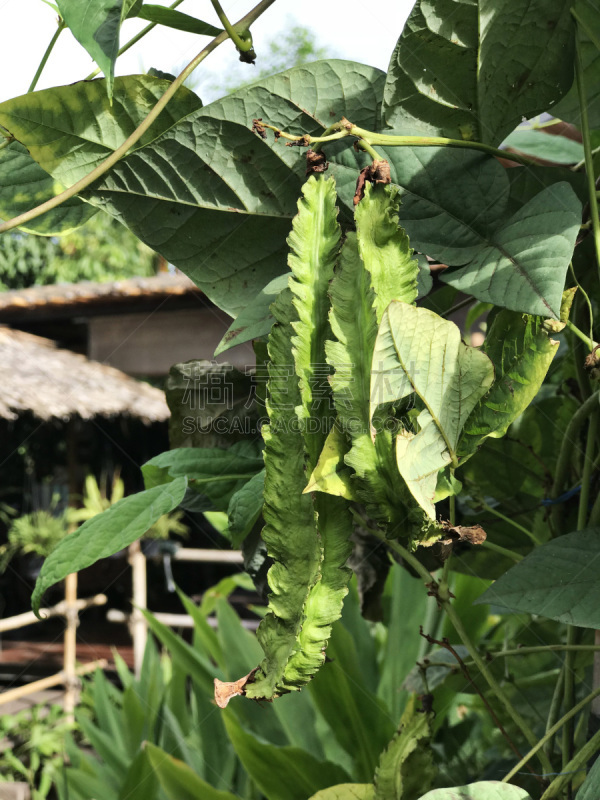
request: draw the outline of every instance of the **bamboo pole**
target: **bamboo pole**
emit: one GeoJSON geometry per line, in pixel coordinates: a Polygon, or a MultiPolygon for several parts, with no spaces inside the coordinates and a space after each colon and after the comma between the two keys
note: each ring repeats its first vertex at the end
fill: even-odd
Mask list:
{"type": "Polygon", "coordinates": [[[146,560],[141,548],[139,539],[130,545],[128,558],[132,571],[132,604],[133,608],[130,618],[130,629],[133,642],[134,660],[134,671],[136,678],[140,678],[142,665],[147,638],[147,624],[141,609],[147,609],[147,587],[146,560]]]}
{"type": "Polygon", "coordinates": [[[79,686],[76,669],[76,640],[77,628],[79,623],[77,606],[77,573],[72,573],[65,578],[65,611],[66,625],[64,635],[63,671],[65,685],[64,708],[67,716],[72,718],[74,710],[78,700],[79,686]]]}
{"type": "MultiPolygon", "coordinates": [[[[67,608],[66,602],[64,600],[51,607],[40,609],[41,620],[32,612],[27,612],[0,620],[0,633],[21,628],[33,624],[45,621],[46,619],[58,616],[66,616],[67,608]]],[[[107,597],[103,594],[98,594],[92,597],[76,600],[74,607],[78,612],[94,606],[101,606],[107,604],[107,597]]]]}
{"type": "Polygon", "coordinates": [[[220,551],[212,549],[181,548],[175,551],[172,557],[175,560],[195,562],[222,563],[243,563],[243,557],[241,551],[220,551]]]}
{"type": "MultiPolygon", "coordinates": [[[[65,682],[66,678],[63,671],[58,673],[0,693],[0,705],[19,699],[35,692],[47,689],[65,682]]],[[[105,669],[108,663],[105,659],[101,659],[79,666],[75,668],[75,677],[80,676],[96,670],[97,669],[105,669]]]]}

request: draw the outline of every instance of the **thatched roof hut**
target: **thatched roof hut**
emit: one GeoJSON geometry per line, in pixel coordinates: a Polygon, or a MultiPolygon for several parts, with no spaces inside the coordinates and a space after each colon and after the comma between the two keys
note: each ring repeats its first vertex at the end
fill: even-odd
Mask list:
{"type": "Polygon", "coordinates": [[[127,416],[136,418],[147,424],[167,420],[169,413],[163,392],[145,383],[133,379],[117,369],[89,360],[85,356],[59,348],[50,340],[8,328],[0,327],[0,418],[14,421],[21,413],[30,412],[40,420],[105,417],[127,416]]]}

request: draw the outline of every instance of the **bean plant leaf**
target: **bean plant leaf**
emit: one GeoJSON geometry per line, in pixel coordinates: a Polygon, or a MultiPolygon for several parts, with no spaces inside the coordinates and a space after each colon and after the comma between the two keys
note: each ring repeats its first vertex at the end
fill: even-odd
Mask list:
{"type": "Polygon", "coordinates": [[[584,159],[584,149],[581,143],[562,136],[546,134],[542,131],[533,129],[518,128],[504,140],[503,146],[552,162],[562,164],[576,164],[584,159]]]}
{"type": "Polygon", "coordinates": [[[147,462],[142,468],[146,487],[151,488],[183,476],[188,478],[190,488],[194,493],[207,498],[212,508],[221,511],[226,511],[233,496],[253,477],[262,470],[263,464],[262,456],[256,445],[249,441],[241,441],[233,444],[226,449],[185,447],[166,451],[147,462]]]}
{"type": "Polygon", "coordinates": [[[287,287],[289,279],[289,272],[272,279],[246,307],[242,309],[223,337],[216,349],[214,355],[218,355],[237,345],[262,336],[268,335],[274,322],[274,317],[270,311],[270,307],[282,290],[287,287]]]}
{"type": "Polygon", "coordinates": [[[499,4],[484,0],[419,0],[413,9],[392,55],[385,88],[383,114],[385,122],[397,132],[410,135],[432,135],[497,144],[525,117],[530,118],[548,109],[569,91],[573,78],[574,28],[570,13],[571,0],[541,0],[533,6],[523,6],[522,0],[512,0],[499,4]]]}
{"type": "MultiPolygon", "coordinates": [[[[593,0],[577,0],[572,5],[578,25],[578,31],[583,69],[583,80],[585,88],[589,124],[591,128],[600,128],[600,23],[598,17],[598,10],[593,0]]],[[[574,81],[569,93],[552,109],[552,114],[560,119],[581,127],[581,111],[577,86],[574,81]]]]}
{"type": "Polygon", "coordinates": [[[534,549],[529,555],[503,575],[477,599],[477,603],[487,603],[507,608],[512,611],[535,614],[571,625],[600,629],[600,585],[597,579],[597,572],[600,561],[600,528],[590,528],[561,536],[534,549]]]}
{"type": "Polygon", "coordinates": [[[588,773],[576,796],[576,800],[595,800],[600,791],[600,761],[596,759],[592,767],[588,773]]]}
{"type": "MultiPolygon", "coordinates": [[[[540,389],[560,343],[551,338],[552,332],[542,317],[521,314],[512,311],[502,310],[495,317],[487,334],[482,350],[492,361],[495,371],[495,380],[489,391],[477,404],[467,419],[458,446],[458,456],[462,460],[474,453],[486,437],[500,438],[504,436],[512,422],[527,408],[540,389]]],[[[555,324],[564,327],[564,323],[555,324]]]]}
{"type": "Polygon", "coordinates": [[[372,420],[378,405],[398,401],[415,393],[418,402],[417,433],[402,429],[395,440],[398,469],[416,500],[431,519],[435,519],[434,501],[438,472],[448,465],[458,465],[457,447],[460,434],[470,413],[492,384],[494,376],[494,366],[485,354],[462,343],[459,328],[453,323],[445,320],[428,310],[393,301],[384,313],[375,344],[372,370],[370,415],[372,420]]]}
{"type": "Polygon", "coordinates": [[[50,587],[71,573],[79,571],[125,548],[149,530],[163,514],[167,514],[178,506],[183,498],[187,485],[187,477],[179,477],[171,482],[124,498],[102,513],[88,520],[73,533],[63,539],[44,562],[32,594],[32,608],[37,615],[43,594],[50,587]]]}
{"type": "Polygon", "coordinates": [[[430,746],[434,713],[430,712],[423,712],[416,709],[416,696],[412,696],[402,716],[398,731],[387,748],[381,755],[379,765],[375,773],[375,800],[419,800],[423,791],[430,787],[434,777],[433,751],[430,746]]]}
{"type": "Polygon", "coordinates": [[[247,483],[235,492],[229,501],[228,512],[228,531],[233,548],[238,547],[249,532],[260,516],[264,500],[263,498],[265,474],[264,469],[252,477],[247,483]]]}
{"type": "MultiPolygon", "coordinates": [[[[86,198],[113,214],[130,227],[138,237],[192,277],[214,302],[236,315],[270,280],[283,273],[288,252],[285,243],[305,176],[304,150],[276,143],[270,135],[265,140],[251,130],[254,118],[260,117],[291,132],[316,134],[344,115],[371,131],[377,127],[384,73],[374,68],[346,61],[332,60],[299,66],[242,89],[188,115],[176,126],[164,125],[164,135],[152,130],[118,165],[86,192],[86,198]]],[[[68,186],[92,168],[118,144],[135,128],[127,122],[133,111],[124,100],[118,115],[106,116],[108,104],[101,101],[102,86],[96,88],[93,103],[86,99],[95,81],[52,90],[45,104],[38,99],[45,94],[40,91],[0,106],[0,121],[24,144],[41,166],[68,186]],[[82,134],[94,131],[94,142],[88,143],[82,134]]],[[[340,161],[345,165],[337,182],[344,190],[343,212],[350,221],[357,165],[365,160],[342,143],[340,161]]]]}
{"type": "Polygon", "coordinates": [[[518,311],[525,311],[543,316],[558,318],[566,274],[573,252],[581,218],[580,202],[568,183],[558,183],[542,191],[520,209],[494,233],[489,242],[467,266],[449,271],[442,276],[442,280],[482,301],[490,302],[518,311]]]}
{"type": "Polygon", "coordinates": [[[530,795],[524,790],[516,786],[496,781],[482,781],[465,786],[432,790],[421,797],[420,800],[531,800],[530,795]]]}
{"type": "Polygon", "coordinates": [[[201,779],[191,767],[184,763],[150,742],[145,742],[145,748],[155,777],[158,781],[168,800],[196,800],[201,797],[205,800],[235,800],[236,796],[230,792],[217,790],[212,785],[201,779]]]}
{"type": "MultiPolygon", "coordinates": [[[[38,164],[67,188],[86,175],[125,141],[144,119],[169,86],[169,81],[148,75],[135,75],[115,78],[113,104],[109,104],[103,80],[83,81],[70,85],[43,90],[11,99],[0,104],[0,121],[27,149],[38,164]]],[[[137,144],[136,149],[151,142],[176,122],[201,106],[201,101],[191,90],[182,87],[137,144]]]]}
{"type": "MultiPolygon", "coordinates": [[[[66,188],[41,168],[28,152],[24,146],[17,141],[13,141],[0,151],[0,171],[2,175],[2,182],[0,186],[0,218],[8,220],[50,199],[66,188]]],[[[49,236],[68,233],[86,222],[97,213],[98,209],[76,197],[72,197],[56,208],[19,227],[26,232],[49,236]]]]}
{"type": "Polygon", "coordinates": [[[174,29],[201,35],[213,36],[217,36],[223,31],[210,24],[175,9],[171,9],[164,6],[152,4],[144,4],[138,12],[136,17],[174,29]]]}
{"type": "Polygon", "coordinates": [[[56,0],[61,15],[75,38],[87,51],[95,61],[106,77],[105,90],[111,99],[114,79],[114,68],[119,48],[119,37],[122,18],[129,8],[124,8],[124,0],[89,0],[83,7],[80,0],[56,0]]]}

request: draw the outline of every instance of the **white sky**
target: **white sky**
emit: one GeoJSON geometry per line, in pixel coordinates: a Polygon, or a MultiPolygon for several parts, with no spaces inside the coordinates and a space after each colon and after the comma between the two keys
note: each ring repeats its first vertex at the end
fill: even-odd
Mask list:
{"type": "MultiPolygon", "coordinates": [[[[393,48],[413,4],[413,0],[371,0],[366,10],[364,0],[323,0],[304,3],[287,0],[277,0],[253,26],[254,45],[260,59],[261,42],[274,37],[289,25],[300,24],[314,29],[319,43],[338,56],[386,69],[393,48]]],[[[0,101],[26,93],[40,60],[55,30],[56,13],[41,0],[0,0],[0,101]]],[[[117,75],[144,72],[153,67],[170,73],[189,61],[209,39],[165,28],[157,27],[117,61],[117,75]]],[[[70,83],[85,78],[95,67],[89,55],[75,40],[69,31],[63,31],[38,83],[37,89],[70,83]]],[[[197,69],[195,90],[208,101],[201,84],[213,85],[218,77],[214,73],[237,64],[237,55],[231,43],[227,41],[197,69]]],[[[216,25],[221,26],[209,0],[186,0],[177,9],[216,25]]],[[[253,7],[253,0],[221,0],[229,19],[236,20],[253,7]]],[[[121,45],[148,23],[127,19],[121,31],[121,45]]],[[[248,79],[252,80],[254,68],[248,65],[248,79]]],[[[161,0],[161,4],[168,5],[167,0],[161,0]]]]}

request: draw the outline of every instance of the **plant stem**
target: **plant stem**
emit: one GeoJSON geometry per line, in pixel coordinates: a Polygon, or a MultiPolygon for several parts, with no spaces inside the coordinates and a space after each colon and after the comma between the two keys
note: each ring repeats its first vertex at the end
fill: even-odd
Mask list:
{"type": "MultiPolygon", "coordinates": [[[[550,728],[540,740],[536,742],[532,748],[523,758],[501,781],[507,783],[532,757],[538,753],[555,733],[559,731],[566,722],[571,719],[597,696],[600,695],[600,688],[593,691],[577,704],[570,709],[563,717],[550,728]]],[[[581,752],[566,766],[570,770],[574,761],[578,758],[581,752]]],[[[547,772],[553,771],[551,765],[547,772]]],[[[585,763],[586,759],[582,761],[585,763]]],[[[547,795],[550,797],[554,795],[547,795]]]]}
{"type": "MultiPolygon", "coordinates": [[[[592,351],[595,345],[594,341],[580,330],[570,319],[566,323],[567,328],[585,344],[592,351]]],[[[586,297],[587,300],[587,294],[586,297]]]]}
{"type": "Polygon", "coordinates": [[[220,0],[211,0],[213,7],[219,18],[225,30],[234,44],[239,53],[248,52],[252,49],[252,40],[250,37],[247,39],[242,38],[235,28],[238,26],[232,26],[219,1],[220,0]]]}
{"type": "MultiPolygon", "coordinates": [[[[580,771],[584,771],[588,760],[594,756],[600,747],[600,731],[598,731],[578,752],[573,759],[569,761],[562,773],[554,779],[542,796],[541,800],[550,800],[559,796],[564,788],[573,779],[573,773],[580,771]]],[[[596,689],[595,694],[599,693],[600,689],[596,689]]]]}
{"type": "Polygon", "coordinates": [[[509,549],[496,544],[488,540],[484,540],[486,541],[481,542],[480,546],[491,551],[495,552],[508,558],[518,563],[525,557],[509,549]]]}
{"type": "Polygon", "coordinates": [[[31,83],[26,93],[32,92],[35,88],[43,70],[60,34],[65,27],[64,20],[60,17],[57,28],[49,43],[49,44],[41,60],[31,83]]]}
{"type": "MultiPolygon", "coordinates": [[[[573,265],[572,260],[569,265],[569,268],[574,281],[585,301],[588,309],[589,317],[590,331],[589,342],[585,342],[589,347],[592,343],[591,349],[593,349],[593,331],[594,322],[592,305],[588,294],[578,281],[573,265]]],[[[579,335],[579,329],[575,330],[574,324],[571,330],[575,335],[579,335]]],[[[567,321],[567,327],[569,327],[569,321],[567,321]]]]}
{"type": "Polygon", "coordinates": [[[322,144],[349,136],[354,137],[368,145],[390,147],[400,146],[421,147],[441,146],[477,150],[498,157],[514,161],[528,166],[537,164],[534,160],[527,157],[501,150],[492,146],[475,141],[457,140],[441,137],[399,136],[380,134],[363,129],[344,119],[328,127],[321,136],[315,137],[307,135],[295,135],[289,134],[274,126],[263,123],[264,127],[274,130],[278,136],[291,141],[302,141],[308,145],[317,145],[316,150],[322,144]]]}
{"type": "MultiPolygon", "coordinates": [[[[415,569],[428,587],[434,584],[433,590],[437,589],[436,596],[466,649],[490,688],[520,731],[532,747],[536,746],[537,738],[521,715],[514,707],[507,696],[490,671],[487,665],[474,646],[463,625],[460,617],[451,604],[449,592],[440,592],[440,586],[435,587],[435,582],[432,576],[414,555],[396,541],[387,539],[384,534],[373,530],[372,533],[383,541],[415,569]]],[[[538,755],[544,771],[551,772],[553,767],[544,752],[538,755]]]]}
{"type": "Polygon", "coordinates": [[[444,146],[463,149],[474,149],[498,157],[511,160],[526,165],[531,165],[536,163],[533,159],[507,152],[481,142],[451,139],[444,137],[393,136],[371,132],[354,125],[348,123],[348,134],[367,141],[369,144],[383,146],[444,146]]]}
{"type": "MultiPolygon", "coordinates": [[[[575,653],[571,650],[568,650],[565,656],[564,668],[563,709],[567,711],[573,708],[575,701],[574,662],[575,653]]],[[[565,771],[566,767],[572,756],[573,740],[573,720],[571,716],[565,723],[562,729],[561,751],[562,753],[562,770],[565,771]]],[[[570,624],[567,628],[567,644],[572,645],[575,643],[576,633],[576,628],[570,624]]]]}
{"type": "Polygon", "coordinates": [[[599,415],[597,411],[591,415],[588,429],[584,459],[578,514],[577,530],[583,530],[586,526],[588,510],[591,479],[594,462],[594,453],[598,430],[599,415]]]}
{"type": "Polygon", "coordinates": [[[541,544],[540,543],[533,533],[510,518],[493,508],[483,501],[478,501],[484,510],[490,513],[509,524],[526,535],[535,545],[541,544]]]}
{"type": "Polygon", "coordinates": [[[590,209],[596,256],[597,268],[600,276],[600,221],[595,181],[593,158],[590,137],[590,132],[587,103],[585,88],[583,64],[582,65],[579,29],[579,22],[577,22],[575,73],[581,116],[581,131],[584,150],[585,167],[589,199],[590,209]]]}
{"type": "MultiPolygon", "coordinates": [[[[555,499],[559,497],[565,485],[573,451],[577,443],[577,438],[581,427],[585,421],[591,414],[599,409],[600,402],[600,391],[595,391],[579,408],[573,416],[564,434],[556,466],[555,477],[551,493],[551,497],[555,499]]],[[[554,523],[554,536],[558,535],[560,531],[560,524],[562,517],[560,503],[552,506],[552,515],[554,523]]]]}
{"type": "Polygon", "coordinates": [[[564,662],[558,679],[555,686],[548,715],[547,720],[545,734],[549,736],[544,746],[544,750],[550,759],[553,754],[553,735],[549,733],[556,723],[561,709],[564,686],[565,667],[564,662]]]}
{"type": "MultiPolygon", "coordinates": [[[[151,126],[178,89],[200,63],[214,50],[229,37],[224,30],[208,44],[184,69],[168,88],[142,122],[128,138],[106,159],[89,173],[66,190],[31,210],[19,215],[0,225],[0,234],[23,224],[60,205],[66,200],[80,193],[103,175],[123,157],[151,126]]],[[[257,19],[276,0],[262,0],[244,17],[237,24],[246,26],[257,19]]]]}
{"type": "Polygon", "coordinates": [[[384,158],[379,154],[377,152],[369,143],[364,140],[359,140],[359,147],[363,150],[375,161],[380,161],[384,158]]]}
{"type": "MultiPolygon", "coordinates": [[[[139,33],[134,36],[124,45],[120,48],[117,54],[117,58],[128,50],[159,24],[155,22],[153,22],[144,27],[139,33]]],[[[101,73],[101,68],[97,68],[83,80],[91,80],[101,73]]],[[[176,1],[166,8],[174,9],[181,4],[185,0],[174,0],[176,1]]]]}

